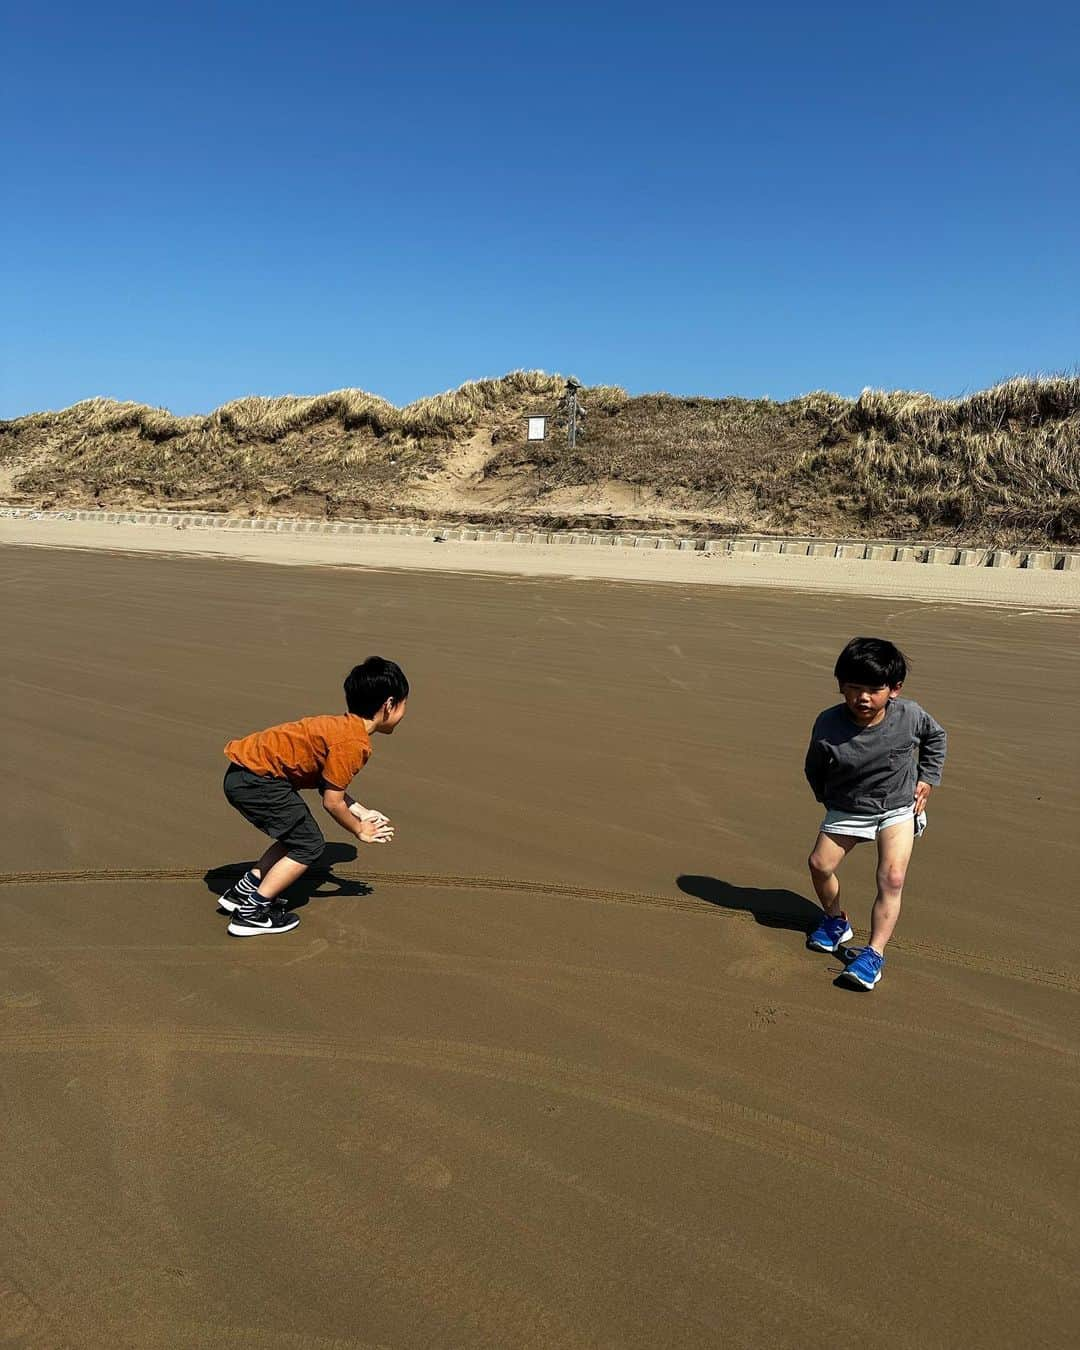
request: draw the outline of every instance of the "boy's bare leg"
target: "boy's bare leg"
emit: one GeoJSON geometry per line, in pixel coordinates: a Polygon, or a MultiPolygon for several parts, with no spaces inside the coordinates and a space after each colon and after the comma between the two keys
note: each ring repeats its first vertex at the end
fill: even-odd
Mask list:
{"type": "Polygon", "coordinates": [[[283,849],[281,855],[262,875],[259,885],[257,899],[264,901],[274,900],[308,870],[308,864],[299,862],[285,855],[283,849]]]}
{"type": "Polygon", "coordinates": [[[272,867],[282,858],[286,856],[286,847],[279,841],[274,841],[251,869],[260,880],[265,877],[272,867]]]}
{"type": "Polygon", "coordinates": [[[855,845],[861,841],[856,837],[819,833],[817,841],[808,861],[813,887],[825,913],[832,919],[841,913],[839,880],[835,875],[835,870],[855,845]]]}
{"type": "Polygon", "coordinates": [[[902,893],[914,840],[914,817],[878,833],[877,893],[872,911],[870,946],[882,956],[892,935],[900,913],[902,893]]]}

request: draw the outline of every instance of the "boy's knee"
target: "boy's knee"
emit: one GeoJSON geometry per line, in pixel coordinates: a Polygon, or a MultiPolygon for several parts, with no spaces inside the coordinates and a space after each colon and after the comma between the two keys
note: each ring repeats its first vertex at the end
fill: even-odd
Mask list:
{"type": "Polygon", "coordinates": [[[906,877],[906,867],[899,865],[889,864],[878,870],[878,881],[881,888],[897,891],[902,890],[906,877]]]}
{"type": "Polygon", "coordinates": [[[808,866],[811,872],[815,875],[822,878],[826,878],[832,875],[834,869],[826,865],[823,859],[818,856],[816,852],[812,852],[807,859],[808,866]]]}

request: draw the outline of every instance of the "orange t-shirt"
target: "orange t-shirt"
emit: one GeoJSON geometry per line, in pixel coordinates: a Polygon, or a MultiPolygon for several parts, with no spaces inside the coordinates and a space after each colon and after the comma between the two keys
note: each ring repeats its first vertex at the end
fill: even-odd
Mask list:
{"type": "Polygon", "coordinates": [[[324,784],[344,790],[371,755],[371,744],[363,719],[351,714],[314,716],[283,724],[230,741],[224,748],[225,755],[234,763],[255,773],[285,779],[296,788],[318,788],[324,784]]]}

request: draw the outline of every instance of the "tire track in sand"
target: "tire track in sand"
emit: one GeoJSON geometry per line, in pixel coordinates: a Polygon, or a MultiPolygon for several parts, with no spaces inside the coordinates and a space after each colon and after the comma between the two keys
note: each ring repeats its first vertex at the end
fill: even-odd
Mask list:
{"type": "Polygon", "coordinates": [[[1024,1264],[1068,1287],[1080,1289],[1080,1278],[1073,1264],[1053,1251],[1065,1238],[1050,1223],[1015,1206],[943,1177],[881,1155],[790,1117],[770,1112],[716,1093],[657,1084],[626,1073],[603,1071],[556,1056],[467,1042],[410,1037],[379,1037],[362,1046],[342,1037],[281,1032],[268,1041],[231,1031],[144,1028],[130,1025],[99,1024],[95,1026],[0,1032],[0,1056],[47,1054],[126,1054],[136,1045],[158,1044],[183,1054],[321,1060],[412,1069],[424,1073],[475,1078],[560,1096],[715,1140],[820,1177],[827,1172],[838,1187],[869,1183],[919,1222],[928,1223],[1007,1262],[1024,1264]]]}
{"type": "MultiPolygon", "coordinates": [[[[489,891],[581,900],[594,903],[635,906],[746,921],[791,919],[784,912],[728,910],[697,899],[517,878],[433,873],[380,872],[338,867],[332,872],[312,871],[311,876],[339,876],[380,885],[433,889],[489,891]]],[[[1023,963],[1004,955],[972,952],[901,937],[892,941],[892,948],[942,964],[1074,993],[1080,993],[1080,977],[1071,973],[1023,963]]],[[[203,880],[206,868],[107,868],[0,873],[0,886],[15,886],[203,880]]],[[[242,868],[222,869],[217,873],[224,882],[230,875],[240,876],[242,868]]]]}
{"type": "MultiPolygon", "coordinates": [[[[511,876],[459,876],[449,872],[370,872],[341,867],[334,872],[312,872],[313,876],[337,875],[385,886],[413,886],[428,890],[491,891],[546,896],[556,899],[588,900],[598,904],[633,904],[655,910],[674,910],[684,914],[708,914],[727,919],[781,919],[789,917],[777,911],[724,910],[706,901],[671,895],[653,895],[646,891],[620,891],[588,886],[573,886],[565,882],[537,882],[511,876]]],[[[893,938],[893,948],[942,964],[1059,990],[1080,995],[1080,977],[984,952],[971,952],[907,938],[893,938]]],[[[70,886],[95,882],[197,882],[207,876],[207,869],[195,867],[130,867],[126,868],[81,868],[63,872],[0,872],[0,886],[70,886]]],[[[221,880],[235,872],[239,877],[241,868],[221,869],[221,880]]]]}

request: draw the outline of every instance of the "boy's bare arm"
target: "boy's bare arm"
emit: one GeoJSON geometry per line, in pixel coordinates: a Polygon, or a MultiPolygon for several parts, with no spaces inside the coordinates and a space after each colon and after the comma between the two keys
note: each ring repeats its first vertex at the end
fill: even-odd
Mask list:
{"type": "Polygon", "coordinates": [[[360,818],[350,810],[351,799],[345,791],[334,787],[323,787],[322,798],[324,809],[346,831],[366,843],[390,843],[394,835],[394,828],[386,818],[377,812],[367,813],[367,818],[360,818]]]}

